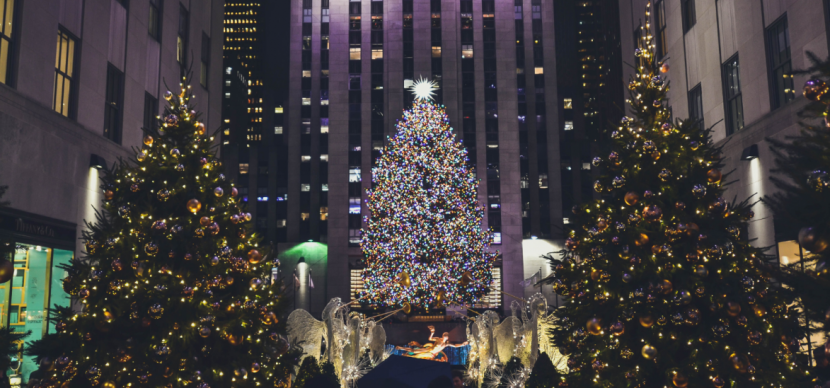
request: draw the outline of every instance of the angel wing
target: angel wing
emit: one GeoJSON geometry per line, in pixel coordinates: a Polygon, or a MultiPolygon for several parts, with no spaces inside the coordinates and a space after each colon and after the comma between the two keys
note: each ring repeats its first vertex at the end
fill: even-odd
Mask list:
{"type": "Polygon", "coordinates": [[[371,328],[370,340],[368,347],[370,351],[372,359],[377,363],[381,362],[387,354],[385,351],[386,340],[386,336],[385,331],[382,325],[378,324],[371,328]]]}
{"type": "Polygon", "coordinates": [[[325,323],[316,319],[307,311],[298,309],[293,311],[289,316],[287,322],[287,333],[290,344],[300,346],[303,350],[303,354],[299,361],[300,365],[305,357],[312,356],[319,360],[321,357],[321,341],[328,341],[328,334],[325,323]]]}
{"type": "Polygon", "coordinates": [[[517,332],[521,330],[522,323],[516,316],[510,316],[493,328],[493,340],[495,347],[495,351],[501,363],[506,364],[514,355],[518,341],[517,332]]]}

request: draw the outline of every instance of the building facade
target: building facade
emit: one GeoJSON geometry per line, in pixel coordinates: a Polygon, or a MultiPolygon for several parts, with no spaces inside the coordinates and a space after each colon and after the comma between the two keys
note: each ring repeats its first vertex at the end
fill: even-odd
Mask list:
{"type": "MultiPolygon", "coordinates": [[[[468,149],[470,162],[480,178],[478,201],[487,208],[483,227],[492,229],[492,249],[501,252],[494,287],[516,296],[540,291],[522,280],[548,274],[548,266],[539,255],[560,249],[563,218],[560,159],[563,101],[557,93],[556,37],[553,2],[537,0],[463,0],[459,1],[369,0],[334,2],[327,0],[291,0],[289,75],[282,130],[287,146],[287,180],[288,212],[285,219],[287,242],[326,243],[325,272],[318,277],[326,287],[312,303],[320,306],[326,298],[339,297],[349,301],[360,286],[362,253],[359,246],[365,210],[365,191],[372,186],[371,171],[388,137],[395,135],[395,124],[414,99],[408,87],[420,77],[436,80],[440,87],[434,100],[445,106],[456,135],[468,149]]],[[[494,291],[484,304],[498,309],[510,303],[494,291]]]]}
{"type": "MultiPolygon", "coordinates": [[[[177,90],[183,68],[192,70],[192,87],[207,126],[217,129],[220,124],[221,80],[222,2],[217,0],[195,2],[160,0],[1,0],[0,7],[3,20],[0,36],[0,185],[8,185],[8,190],[2,201],[9,201],[8,206],[0,207],[0,243],[10,249],[5,259],[14,261],[15,272],[11,281],[0,285],[0,325],[33,332],[26,341],[36,340],[54,328],[48,319],[49,306],[71,303],[61,286],[64,273],[58,266],[75,257],[83,257],[84,251],[79,240],[85,221],[95,221],[94,206],[100,208],[101,198],[99,171],[122,158],[132,158],[131,147],[140,146],[144,127],[151,125],[153,118],[163,112],[164,100],[159,97],[168,87],[177,90]]],[[[22,375],[24,383],[35,364],[25,356],[14,372],[22,375]]]]}
{"type": "MultiPolygon", "coordinates": [[[[830,2],[810,0],[781,1],[723,0],[712,1],[696,0],[657,0],[652,2],[650,23],[657,47],[658,58],[666,58],[670,68],[667,74],[672,86],[669,95],[673,115],[682,119],[690,118],[700,120],[704,126],[713,128],[713,141],[722,146],[726,172],[732,171],[726,197],[742,200],[751,196],[757,200],[778,190],[769,179],[775,162],[766,138],[781,140],[800,134],[797,113],[807,102],[801,91],[807,75],[792,72],[811,67],[806,52],[812,52],[820,58],[827,58],[830,32],[830,2]]],[[[754,207],[755,217],[750,222],[748,233],[758,247],[774,247],[769,253],[777,256],[781,264],[798,263],[804,251],[797,242],[797,231],[777,226],[771,210],[759,203],[754,207]]],[[[621,1],[620,21],[624,62],[635,63],[633,52],[642,33],[640,27],[644,21],[647,0],[621,1]]],[[[633,71],[627,70],[625,83],[633,71]]]]}

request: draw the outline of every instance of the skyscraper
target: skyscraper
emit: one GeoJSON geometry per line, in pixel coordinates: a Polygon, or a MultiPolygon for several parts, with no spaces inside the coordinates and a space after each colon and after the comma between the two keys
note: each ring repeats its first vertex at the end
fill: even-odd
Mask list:
{"type": "MultiPolygon", "coordinates": [[[[576,165],[579,172],[590,152],[570,154],[571,140],[562,143],[563,136],[584,130],[583,125],[563,118],[584,91],[575,87],[573,95],[560,93],[558,85],[565,78],[556,61],[558,41],[553,3],[539,0],[463,0],[459,1],[369,0],[334,2],[327,0],[292,0],[290,4],[288,92],[281,109],[265,108],[265,120],[277,120],[274,131],[285,148],[284,161],[272,176],[283,200],[287,211],[274,217],[281,227],[280,252],[302,243],[326,244],[320,262],[323,273],[313,275],[327,280],[312,304],[337,295],[348,300],[360,286],[362,218],[366,215],[365,190],[371,187],[371,170],[397,120],[414,99],[408,87],[420,77],[436,80],[440,86],[435,100],[445,105],[457,138],[463,141],[469,152],[469,163],[475,167],[480,180],[479,200],[487,209],[483,226],[491,229],[492,248],[501,252],[494,287],[516,296],[540,291],[524,279],[548,274],[548,266],[539,255],[559,249],[567,210],[582,194],[572,189],[581,182],[562,166],[576,165]],[[568,207],[563,206],[562,188],[570,189],[568,207]]],[[[600,79],[608,58],[591,63],[593,78],[600,79]]],[[[607,43],[599,39],[591,48],[599,58],[607,43]]],[[[506,305],[500,297],[487,300],[492,308],[506,305]]],[[[573,61],[570,72],[576,75],[583,64],[573,61]]],[[[589,104],[577,114],[600,110],[589,104]]],[[[605,17],[614,13],[613,9],[597,15],[605,17]]],[[[601,81],[589,85],[600,88],[601,81]]],[[[599,123],[599,116],[588,120],[599,123]]]]}

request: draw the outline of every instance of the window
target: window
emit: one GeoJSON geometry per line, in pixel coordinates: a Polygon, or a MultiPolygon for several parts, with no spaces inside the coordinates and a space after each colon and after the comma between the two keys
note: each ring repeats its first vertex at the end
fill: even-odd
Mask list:
{"type": "Polygon", "coordinates": [[[282,135],[283,133],[283,127],[281,126],[275,126],[274,129],[274,134],[277,135],[282,135]]]}
{"type": "Polygon", "coordinates": [[[563,102],[564,108],[565,109],[570,109],[574,108],[572,107],[573,101],[572,103],[572,98],[564,98],[563,102]]]}
{"type": "Polygon", "coordinates": [[[723,64],[723,78],[724,100],[726,103],[726,129],[727,135],[731,134],[743,128],[744,124],[743,115],[742,99],[739,72],[739,59],[737,54],[723,64]]]}
{"type": "Polygon", "coordinates": [[[57,37],[56,69],[53,102],[53,109],[57,112],[67,117],[74,117],[74,89],[74,78],[75,52],[76,40],[67,33],[63,31],[59,31],[57,37]]]}
{"type": "Polygon", "coordinates": [[[210,39],[203,31],[202,35],[201,48],[201,63],[200,82],[201,86],[207,89],[208,87],[209,68],[210,58],[210,39]]]}
{"type": "Polygon", "coordinates": [[[350,197],[349,200],[349,214],[360,214],[361,210],[361,198],[359,197],[350,197]]]}
{"type": "Polygon", "coordinates": [[[301,186],[301,192],[309,192],[310,190],[310,184],[306,183],[302,183],[301,186]]]}
{"type": "Polygon", "coordinates": [[[229,99],[231,97],[231,93],[229,92],[225,92],[224,95],[226,99],[229,99]]]}
{"type": "Polygon", "coordinates": [[[311,156],[309,155],[301,155],[301,162],[310,162],[311,160],[311,156]]]}
{"type": "Polygon", "coordinates": [[[383,49],[372,49],[372,53],[371,51],[372,56],[371,59],[374,60],[379,59],[383,59],[383,49]]]}
{"type": "Polygon", "coordinates": [[[188,42],[189,22],[189,12],[180,4],[179,22],[177,40],[177,61],[182,65],[186,65],[186,54],[188,42]]]}
{"type": "Polygon", "coordinates": [[[688,92],[689,118],[695,121],[697,121],[699,126],[705,127],[704,120],[702,102],[702,94],[701,87],[700,83],[688,92]]]}
{"type": "Polygon", "coordinates": [[[539,176],[539,188],[542,189],[547,189],[548,187],[548,174],[544,173],[540,173],[539,176]]]}
{"type": "Polygon", "coordinates": [[[320,207],[320,220],[322,221],[326,221],[328,216],[328,207],[320,207]]]}
{"type": "Polygon", "coordinates": [[[151,37],[156,41],[160,41],[161,33],[161,13],[160,11],[162,8],[161,4],[162,0],[150,0],[149,4],[150,4],[148,24],[148,32],[151,37]]]}
{"type": "Polygon", "coordinates": [[[359,47],[353,47],[351,48],[350,49],[350,54],[349,59],[352,60],[360,60],[361,58],[361,48],[359,47]]]}
{"type": "Polygon", "coordinates": [[[249,164],[247,163],[240,163],[239,166],[239,174],[241,175],[248,174],[249,170],[249,164]]]}
{"type": "Polygon", "coordinates": [[[688,32],[696,23],[695,4],[695,0],[681,0],[681,13],[683,29],[684,33],[688,32]]]}
{"type": "Polygon", "coordinates": [[[15,7],[15,0],[0,0],[0,22],[3,22],[0,25],[0,81],[4,84],[9,84],[11,79],[11,70],[14,64],[13,57],[13,42],[12,38],[14,24],[13,26],[15,7]]]}
{"type": "Polygon", "coordinates": [[[353,166],[349,168],[349,182],[361,182],[361,170],[359,166],[353,166]]]}
{"type": "Polygon", "coordinates": [[[792,74],[791,55],[787,19],[785,15],[768,27],[766,33],[767,53],[769,66],[770,104],[771,110],[776,109],[795,98],[792,74]]]}
{"type": "Polygon", "coordinates": [[[442,48],[441,46],[432,46],[432,58],[441,58],[442,48]]]}
{"type": "Polygon", "coordinates": [[[473,45],[462,45],[462,58],[473,58],[473,53],[474,53],[473,49],[473,45]]]}
{"type": "MultiPolygon", "coordinates": [[[[0,286],[0,294],[3,298],[3,327],[10,327],[16,332],[31,332],[26,340],[41,340],[43,335],[55,333],[55,320],[48,319],[54,305],[71,307],[71,296],[64,291],[61,285],[68,274],[62,267],[70,264],[73,257],[72,251],[19,243],[15,242],[13,251],[8,256],[4,253],[0,258],[12,260],[14,269],[12,280],[0,286]]],[[[24,356],[16,373],[27,376],[38,368],[34,357],[24,356]]]]}
{"type": "Polygon", "coordinates": [[[124,80],[123,73],[111,64],[108,63],[105,108],[104,136],[109,139],[119,144],[121,143],[123,104],[123,96],[124,80]]]}
{"type": "Polygon", "coordinates": [[[573,121],[565,121],[564,124],[564,129],[565,131],[569,131],[574,129],[574,126],[573,121]]]}
{"type": "Polygon", "coordinates": [[[656,37],[656,55],[658,59],[663,58],[668,53],[667,48],[666,25],[665,2],[666,1],[662,0],[655,5],[656,37]]]}
{"type": "Polygon", "coordinates": [[[535,74],[539,75],[544,74],[544,68],[542,67],[535,67],[534,70],[534,74],[535,74]]]}
{"type": "Polygon", "coordinates": [[[145,92],[144,111],[144,117],[143,124],[145,129],[156,128],[157,124],[156,118],[158,113],[158,100],[154,96],[149,93],[145,92]]]}

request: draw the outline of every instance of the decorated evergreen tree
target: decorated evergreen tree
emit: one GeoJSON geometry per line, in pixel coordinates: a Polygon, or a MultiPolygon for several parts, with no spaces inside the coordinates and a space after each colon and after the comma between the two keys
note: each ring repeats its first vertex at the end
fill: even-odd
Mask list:
{"type": "Polygon", "coordinates": [[[525,386],[527,388],[555,388],[560,380],[561,382],[561,377],[547,353],[541,353],[533,367],[525,386]]]}
{"type": "Polygon", "coordinates": [[[456,141],[444,109],[430,100],[434,82],[421,80],[414,87],[417,98],[397,126],[398,133],[390,140],[373,171],[374,188],[368,192],[368,206],[372,216],[367,217],[362,242],[366,266],[363,275],[365,290],[360,296],[361,302],[376,306],[412,305],[441,307],[445,303],[472,303],[485,294],[492,280],[492,265],[498,253],[488,252],[489,234],[481,228],[483,208],[478,204],[476,194],[478,181],[474,172],[467,164],[467,151],[456,141]]]}
{"type": "MultiPolygon", "coordinates": [[[[780,191],[763,199],[774,210],[776,229],[798,231],[798,240],[805,253],[800,259],[785,265],[774,276],[796,291],[804,305],[807,320],[814,331],[822,334],[826,341],[830,332],[830,271],[828,264],[830,255],[830,196],[830,123],[828,115],[830,108],[830,88],[827,83],[830,79],[830,60],[824,62],[808,52],[814,66],[807,71],[815,76],[804,85],[804,96],[811,101],[800,113],[802,130],[799,136],[788,137],[783,141],[770,138],[771,148],[776,157],[776,172],[784,176],[771,178],[780,191]]],[[[817,366],[813,374],[830,388],[830,343],[820,343],[812,350],[817,366]]]]}
{"type": "Polygon", "coordinates": [[[803,333],[792,307],[759,268],[765,259],[762,250],[752,247],[746,237],[747,220],[753,217],[750,203],[725,201],[720,149],[712,144],[709,130],[703,129],[694,120],[671,120],[666,95],[669,86],[660,73],[668,70],[668,66],[655,60],[652,36],[647,22],[636,55],[639,61],[636,74],[629,84],[631,113],[611,135],[612,149],[608,156],[595,158],[593,164],[602,171],[593,188],[605,198],[575,207],[565,249],[552,263],[554,290],[570,299],[554,312],[560,323],[553,331],[553,341],[568,358],[569,375],[559,386],[582,387],[791,387],[804,378],[804,367],[796,356],[803,333]]]}
{"type": "Polygon", "coordinates": [[[304,359],[297,374],[297,376],[294,382],[293,386],[297,388],[313,388],[313,386],[308,383],[321,374],[321,369],[315,357],[309,356],[304,359]]]}
{"type": "Polygon", "coordinates": [[[83,311],[55,308],[55,333],[31,345],[30,353],[36,355],[41,379],[29,385],[35,387],[214,387],[272,387],[285,383],[288,362],[280,358],[289,348],[280,333],[284,330],[279,318],[282,299],[278,285],[270,281],[272,265],[249,229],[250,214],[244,213],[236,190],[221,172],[221,164],[212,150],[213,137],[205,134],[205,127],[193,105],[191,91],[185,80],[180,93],[164,93],[169,104],[160,126],[146,129],[142,148],[136,151],[136,162],[121,161],[101,178],[105,203],[94,224],[88,224],[83,236],[87,254],[64,268],[68,273],[63,289],[79,301],[83,311]]]}

